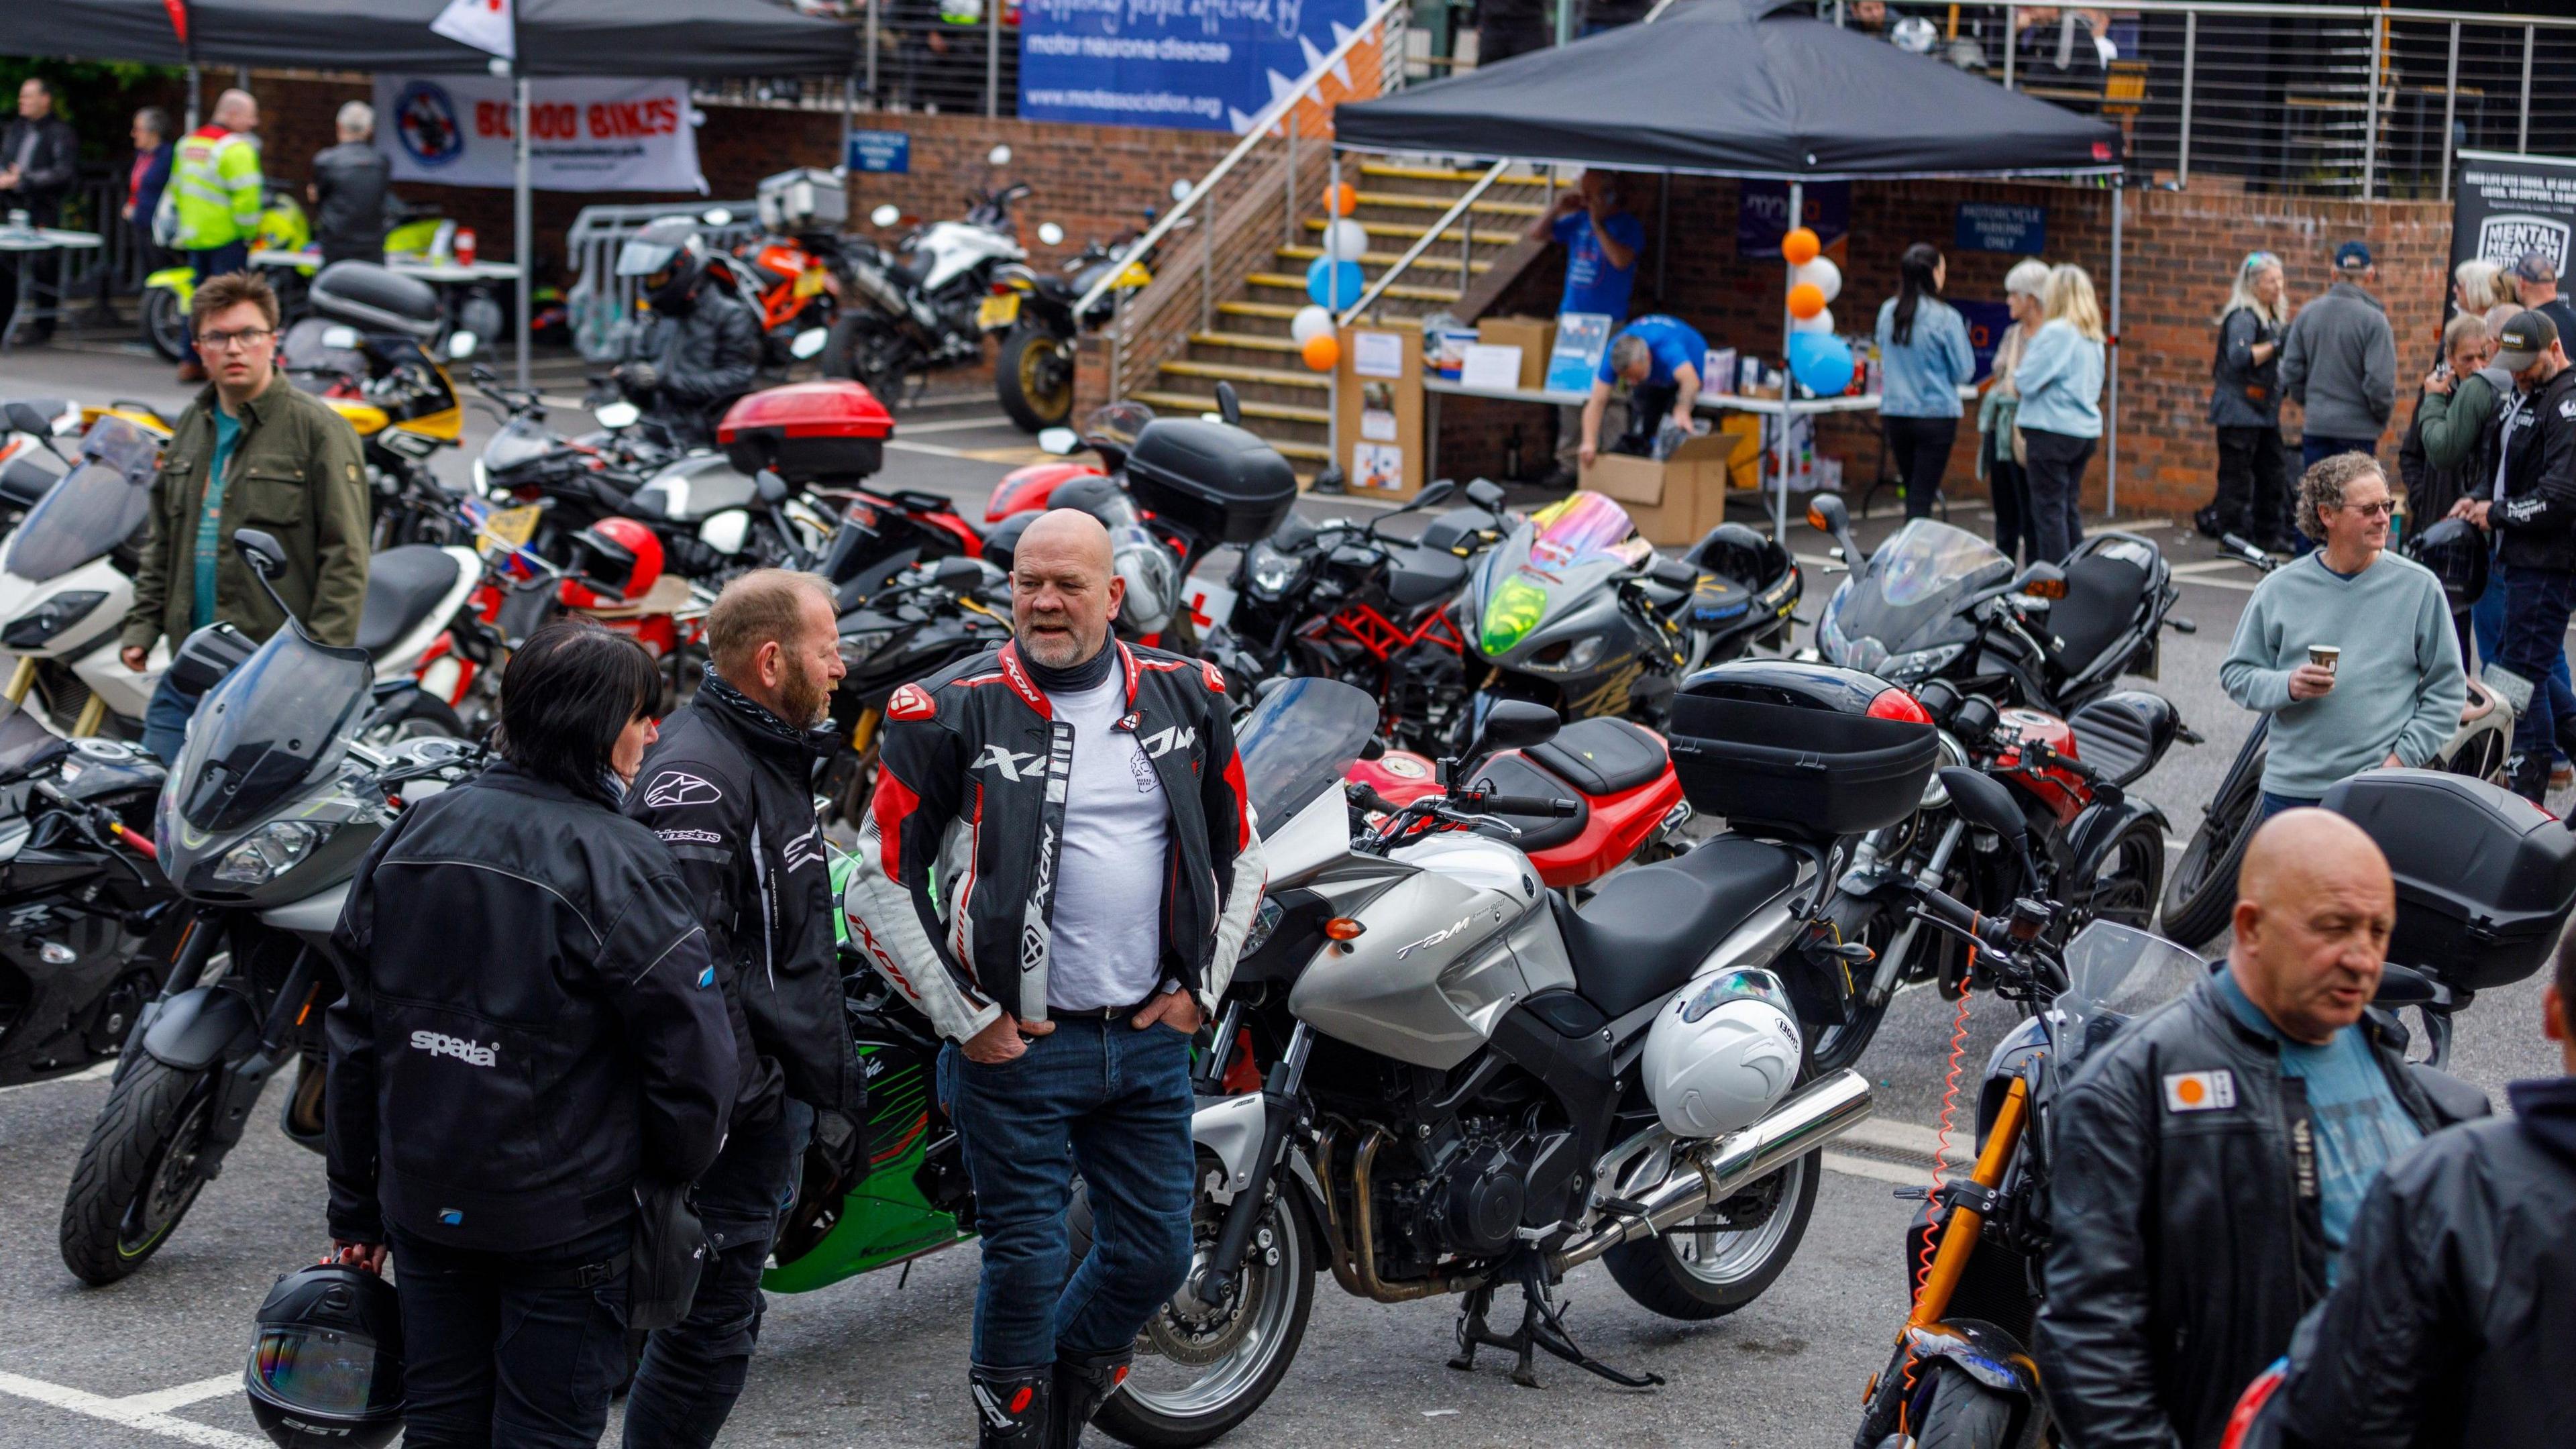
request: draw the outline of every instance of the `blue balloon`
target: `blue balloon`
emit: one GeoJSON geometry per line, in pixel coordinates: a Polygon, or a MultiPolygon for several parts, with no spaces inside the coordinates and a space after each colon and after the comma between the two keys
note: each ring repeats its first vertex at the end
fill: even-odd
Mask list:
{"type": "Polygon", "coordinates": [[[1792,333],[1789,342],[1789,360],[1793,376],[1813,394],[1823,397],[1841,395],[1848,387],[1854,374],[1854,359],[1848,344],[1830,333],[1792,333]]]}
{"type": "Polygon", "coordinates": [[[1355,261],[1319,257],[1311,263],[1306,276],[1306,286],[1309,297],[1316,304],[1339,311],[1356,303],[1366,288],[1361,266],[1355,261]]]}

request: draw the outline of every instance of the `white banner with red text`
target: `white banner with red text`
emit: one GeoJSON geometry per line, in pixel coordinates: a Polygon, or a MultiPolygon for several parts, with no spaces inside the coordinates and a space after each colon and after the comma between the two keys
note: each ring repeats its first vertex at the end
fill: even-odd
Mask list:
{"type": "MultiPolygon", "coordinates": [[[[698,160],[688,82],[682,79],[550,78],[531,82],[531,186],[548,191],[707,191],[698,160]]],[[[506,189],[514,183],[513,84],[508,78],[467,75],[416,76],[376,75],[377,144],[389,153],[394,180],[506,189]]]]}

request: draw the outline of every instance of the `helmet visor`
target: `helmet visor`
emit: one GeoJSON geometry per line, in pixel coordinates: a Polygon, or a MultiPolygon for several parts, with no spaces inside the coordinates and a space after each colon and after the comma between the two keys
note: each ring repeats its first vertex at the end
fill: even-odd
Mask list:
{"type": "Polygon", "coordinates": [[[400,1360],[380,1357],[373,1341],[362,1335],[310,1325],[294,1324],[264,1327],[258,1336],[249,1370],[259,1386],[283,1406],[320,1416],[358,1416],[402,1401],[400,1360]]]}
{"type": "Polygon", "coordinates": [[[677,244],[638,237],[625,241],[620,250],[615,270],[618,276],[643,277],[655,283],[667,279],[667,271],[683,249],[677,244]]]}

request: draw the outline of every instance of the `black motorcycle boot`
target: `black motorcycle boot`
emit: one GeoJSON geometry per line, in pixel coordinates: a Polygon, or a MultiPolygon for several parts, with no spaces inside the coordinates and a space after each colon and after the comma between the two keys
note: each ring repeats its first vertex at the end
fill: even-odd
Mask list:
{"type": "Polygon", "coordinates": [[[1133,1358],[1132,1346],[1104,1354],[1060,1356],[1053,1370],[1053,1424],[1049,1442],[1050,1449],[1079,1449],[1083,1432],[1103,1403],[1123,1386],[1133,1358]]]}
{"type": "Polygon", "coordinates": [[[2544,748],[2527,755],[2515,755],[2507,761],[2507,782],[2510,789],[2533,803],[2545,805],[2548,788],[2551,762],[2549,754],[2544,748]]]}
{"type": "Polygon", "coordinates": [[[978,1449],[1057,1449],[1053,1432],[1052,1385],[1056,1372],[1047,1368],[996,1371],[977,1366],[970,1369],[970,1391],[977,1410],[979,1428],[978,1449]]]}

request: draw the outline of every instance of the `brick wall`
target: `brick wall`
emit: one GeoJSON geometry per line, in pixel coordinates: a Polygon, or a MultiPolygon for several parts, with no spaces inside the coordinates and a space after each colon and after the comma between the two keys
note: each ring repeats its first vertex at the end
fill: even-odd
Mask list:
{"type": "MultiPolygon", "coordinates": [[[[2313,298],[2330,284],[2332,248],[2353,236],[2368,241],[2380,265],[2377,295],[2388,306],[2399,349],[2400,406],[2380,452],[2390,464],[2411,412],[2414,380],[2434,362],[2450,237],[2450,207],[2434,202],[2345,202],[2245,194],[2224,180],[2196,179],[2190,191],[2131,190],[2124,224],[2119,499],[2123,511],[2188,512],[2212,495],[2216,450],[2205,418],[2214,320],[2240,257],[2257,248],[2282,255],[2293,300],[2313,298]]],[[[1865,336],[1896,285],[1896,257],[1915,240],[1943,247],[1952,298],[1999,301],[2013,255],[1952,250],[1955,208],[1960,201],[1999,201],[2046,207],[2047,260],[2085,265],[2109,306],[2111,194],[2099,189],[2040,183],[1902,181],[1854,185],[1843,291],[1833,306],[1838,332],[1865,336]]],[[[1674,177],[1663,298],[1656,300],[1656,191],[1652,178],[1631,184],[1629,206],[1647,221],[1650,242],[1640,259],[1634,309],[1672,311],[1702,330],[1714,347],[1733,346],[1777,360],[1783,275],[1780,262],[1736,256],[1737,182],[1715,178],[1674,177]]],[[[1452,401],[1442,411],[1441,472],[1461,477],[1500,472],[1504,432],[1517,422],[1532,472],[1549,425],[1537,409],[1452,401]]],[[[1865,485],[1880,467],[1875,421],[1863,415],[1830,419],[1820,430],[1820,450],[1843,461],[1847,477],[1865,485]]],[[[1552,249],[1501,290],[1494,312],[1550,313],[1561,287],[1562,259],[1552,249]]],[[[1952,498],[1974,496],[1972,418],[1953,457],[1946,486],[1952,498]]],[[[2103,449],[2088,474],[2087,507],[2101,507],[2108,458],[2103,449]]],[[[2284,433],[2295,440],[2300,427],[2295,404],[2285,410],[2284,433]]]]}

